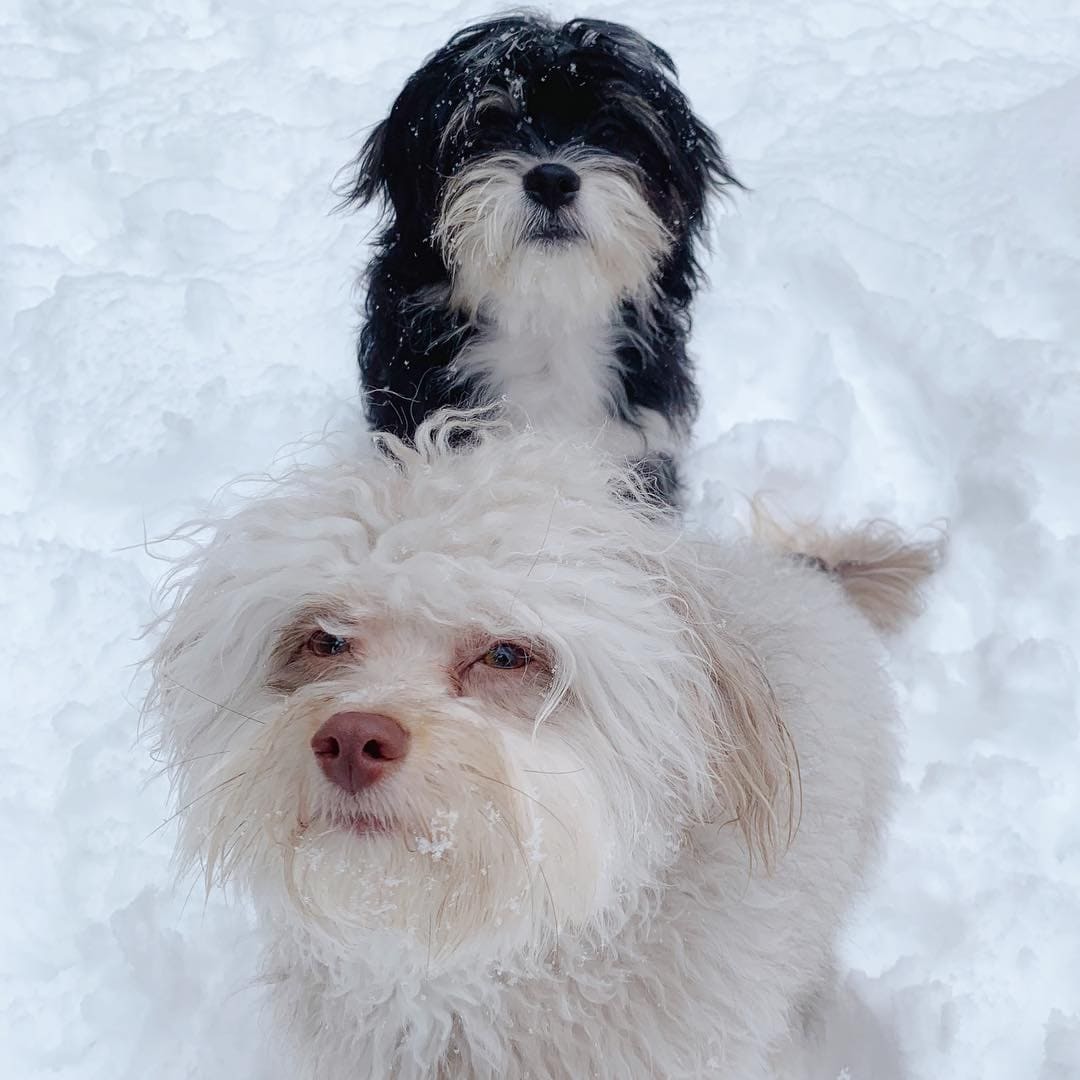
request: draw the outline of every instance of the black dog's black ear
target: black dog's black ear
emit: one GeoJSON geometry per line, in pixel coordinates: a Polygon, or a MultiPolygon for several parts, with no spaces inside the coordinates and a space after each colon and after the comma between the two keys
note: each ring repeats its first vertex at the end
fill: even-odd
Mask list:
{"type": "Polygon", "coordinates": [[[716,136],[711,129],[700,120],[687,106],[690,118],[691,137],[688,141],[688,148],[695,157],[700,169],[705,190],[710,193],[717,193],[728,186],[732,186],[745,190],[745,186],[733,175],[716,136]]]}
{"type": "Polygon", "coordinates": [[[373,128],[364,143],[357,157],[346,168],[346,177],[338,188],[342,207],[360,207],[368,204],[381,193],[386,194],[388,181],[386,165],[386,148],[389,119],[384,119],[373,128]]]}
{"type": "Polygon", "coordinates": [[[654,65],[663,69],[673,77],[677,74],[673,59],[666,51],[640,33],[625,25],[597,19],[579,18],[566,23],[562,30],[567,32],[584,48],[597,49],[619,56],[646,71],[654,65]]]}
{"type": "Polygon", "coordinates": [[[393,103],[386,118],[372,129],[354,161],[346,168],[345,181],[339,189],[342,207],[361,207],[377,199],[381,200],[383,213],[393,213],[399,228],[417,229],[422,233],[430,230],[430,215],[435,207],[442,174],[437,158],[440,134],[457,91],[452,85],[450,66],[437,55],[409,79],[393,103]]]}

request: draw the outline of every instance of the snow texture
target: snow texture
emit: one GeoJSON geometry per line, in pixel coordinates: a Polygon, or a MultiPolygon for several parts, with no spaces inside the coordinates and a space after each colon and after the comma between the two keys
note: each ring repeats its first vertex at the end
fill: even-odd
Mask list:
{"type": "MultiPolygon", "coordinates": [[[[882,515],[908,526],[948,518],[953,550],[926,615],[892,650],[906,726],[905,786],[879,878],[843,942],[852,1041],[822,1075],[874,1080],[891,1072],[899,1045],[912,1080],[1065,1080],[1080,1077],[1080,751],[1078,732],[1080,365],[1080,9],[1075,0],[665,0],[591,3],[586,13],[632,22],[674,53],[692,102],[721,135],[736,171],[749,187],[716,222],[710,287],[700,302],[693,341],[706,401],[690,471],[698,519],[724,533],[745,517],[744,495],[768,490],[775,506],[829,523],[882,515]],[[865,1064],[872,1026],[883,1048],[865,1064]]],[[[137,736],[142,626],[159,568],[143,547],[238,473],[266,471],[282,447],[326,427],[357,426],[352,283],[373,218],[333,216],[330,181],[412,68],[464,21],[491,11],[484,3],[209,0],[9,0],[0,19],[0,349],[0,527],[6,718],[1,728],[0,1067],[12,1079],[125,1080],[278,1076],[261,1055],[262,994],[252,982],[255,945],[243,908],[172,887],[169,787],[137,736]]]]}

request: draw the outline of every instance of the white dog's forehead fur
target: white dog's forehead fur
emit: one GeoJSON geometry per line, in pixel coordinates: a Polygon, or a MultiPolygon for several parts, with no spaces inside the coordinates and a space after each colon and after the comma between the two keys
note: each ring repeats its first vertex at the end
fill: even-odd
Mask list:
{"type": "Polygon", "coordinates": [[[612,593],[618,593],[620,605],[657,607],[656,593],[644,588],[646,573],[627,555],[640,524],[632,512],[621,513],[603,470],[584,470],[584,476],[555,478],[546,467],[540,474],[506,466],[503,448],[487,446],[399,472],[390,464],[371,470],[344,469],[321,477],[321,485],[309,476],[289,495],[289,514],[267,504],[252,506],[246,530],[251,548],[265,547],[269,563],[282,559],[293,576],[297,599],[322,592],[345,602],[356,618],[397,615],[464,627],[480,624],[496,631],[541,633],[544,609],[563,609],[562,630],[584,629],[596,618],[605,618],[612,593]],[[587,497],[600,483],[600,499],[587,497]]]}

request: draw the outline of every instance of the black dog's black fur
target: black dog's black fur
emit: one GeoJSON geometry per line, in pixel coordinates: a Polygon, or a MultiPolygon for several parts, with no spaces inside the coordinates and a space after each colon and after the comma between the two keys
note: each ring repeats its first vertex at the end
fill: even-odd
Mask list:
{"type": "MultiPolygon", "coordinates": [[[[685,347],[690,325],[689,305],[701,275],[695,249],[704,228],[707,197],[725,184],[735,183],[713,134],[697,118],[674,81],[675,67],[667,53],[624,25],[580,18],[558,26],[534,14],[502,16],[461,30],[409,78],[387,117],[372,131],[356,161],[344,194],[344,204],[364,204],[381,196],[386,214],[367,279],[367,299],[357,352],[372,426],[409,439],[424,418],[440,407],[476,404],[475,387],[446,378],[448,366],[479,329],[448,303],[450,275],[433,235],[447,181],[466,164],[497,151],[518,150],[542,156],[565,146],[589,146],[632,161],[641,169],[650,206],[675,238],[670,254],[659,270],[654,304],[644,320],[630,303],[622,306],[618,354],[623,392],[619,418],[635,427],[640,409],[655,410],[686,431],[696,414],[697,395],[685,347]],[[482,110],[445,139],[449,121],[463,101],[495,87],[509,91],[513,83],[524,98],[522,116],[516,120],[497,110],[482,110]]],[[[667,460],[650,469],[661,496],[673,501],[677,487],[675,465],[667,460]]]]}

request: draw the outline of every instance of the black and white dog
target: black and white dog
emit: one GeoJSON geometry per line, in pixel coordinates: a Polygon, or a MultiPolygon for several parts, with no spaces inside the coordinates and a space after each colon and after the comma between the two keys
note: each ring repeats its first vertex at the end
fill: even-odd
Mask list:
{"type": "Polygon", "coordinates": [[[344,193],[346,204],[364,204],[380,196],[387,214],[367,280],[366,318],[357,347],[369,420],[375,428],[408,438],[435,409],[503,401],[522,425],[593,433],[603,449],[644,463],[645,473],[665,501],[677,501],[677,456],[696,414],[697,396],[686,350],[690,301],[701,274],[696,257],[709,194],[735,182],[716,139],[693,112],[674,80],[675,66],[667,53],[626,26],[582,18],[559,26],[539,16],[515,13],[460,30],[412,76],[360,152],[344,193]]]}

